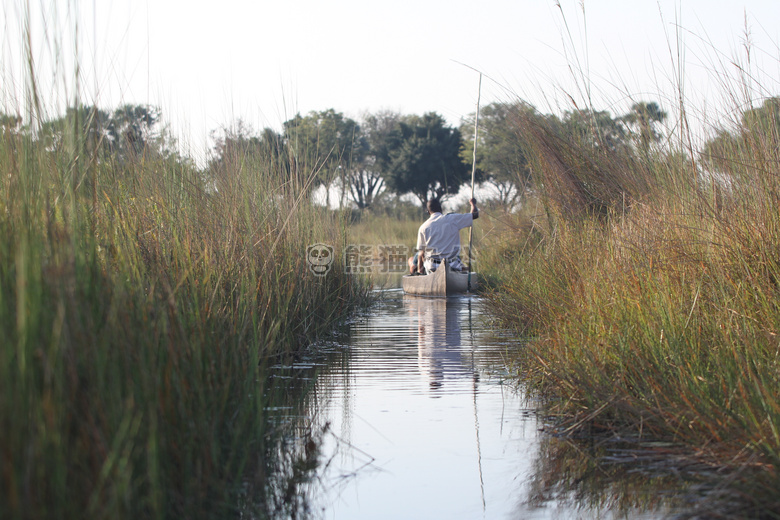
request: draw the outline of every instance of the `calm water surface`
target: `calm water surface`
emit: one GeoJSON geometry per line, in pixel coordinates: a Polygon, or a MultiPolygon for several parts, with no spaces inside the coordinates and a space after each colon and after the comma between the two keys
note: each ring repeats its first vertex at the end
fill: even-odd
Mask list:
{"type": "Polygon", "coordinates": [[[308,486],[307,516],[331,519],[450,519],[661,518],[663,509],[646,513],[657,506],[652,493],[609,491],[609,484],[592,496],[564,485],[574,470],[546,434],[540,432],[544,425],[512,378],[507,377],[505,361],[522,345],[489,328],[481,313],[482,305],[477,297],[437,299],[406,296],[399,291],[388,291],[367,315],[354,321],[347,336],[331,347],[326,361],[312,359],[301,362],[317,367],[313,390],[305,407],[313,431],[322,432],[319,438],[319,464],[308,486]]]}

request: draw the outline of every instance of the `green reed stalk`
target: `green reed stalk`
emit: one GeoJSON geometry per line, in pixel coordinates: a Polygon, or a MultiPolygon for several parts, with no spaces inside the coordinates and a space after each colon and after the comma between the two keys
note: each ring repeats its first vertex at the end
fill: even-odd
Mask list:
{"type": "Polygon", "coordinates": [[[497,279],[497,290],[488,296],[498,317],[533,338],[521,359],[530,383],[545,396],[549,413],[560,417],[562,430],[574,433],[588,428],[673,441],[687,447],[689,455],[727,471],[751,514],[764,515],[780,512],[776,493],[780,460],[780,399],[778,373],[780,242],[778,117],[757,118],[757,114],[776,114],[769,101],[762,113],[746,113],[734,139],[723,139],[695,162],[681,153],[657,151],[638,159],[633,148],[604,152],[603,142],[594,146],[568,139],[555,127],[536,120],[518,118],[518,131],[528,148],[548,219],[506,216],[508,222],[483,249],[482,269],[497,279]],[[703,176],[699,159],[720,177],[703,176]]]}
{"type": "Polygon", "coordinates": [[[64,134],[63,148],[53,149],[22,132],[4,133],[0,142],[0,164],[4,173],[0,188],[0,441],[0,517],[9,518],[209,517],[237,513],[243,492],[253,493],[253,509],[263,511],[265,489],[275,472],[275,433],[264,409],[290,400],[269,381],[263,368],[303,349],[318,336],[327,332],[363,298],[364,290],[337,268],[321,279],[310,274],[305,257],[306,246],[314,242],[342,244],[345,227],[334,215],[309,203],[304,187],[290,180],[289,173],[263,162],[225,165],[228,181],[220,192],[211,189],[200,171],[185,162],[147,154],[120,162],[101,155],[90,161],[89,142],[76,121],[64,134]]]}

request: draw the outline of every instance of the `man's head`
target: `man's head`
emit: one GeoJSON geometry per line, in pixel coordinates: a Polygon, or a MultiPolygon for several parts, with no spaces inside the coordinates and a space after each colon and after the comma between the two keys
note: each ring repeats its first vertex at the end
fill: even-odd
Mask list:
{"type": "Polygon", "coordinates": [[[427,211],[431,214],[439,212],[440,214],[442,211],[442,207],[440,201],[436,198],[432,198],[427,201],[426,204],[427,211]]]}

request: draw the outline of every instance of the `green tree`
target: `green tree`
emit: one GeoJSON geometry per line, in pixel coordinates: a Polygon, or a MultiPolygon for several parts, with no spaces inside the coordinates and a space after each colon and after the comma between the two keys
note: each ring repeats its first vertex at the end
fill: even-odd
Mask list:
{"type": "Polygon", "coordinates": [[[667,115],[656,102],[639,102],[632,105],[630,112],[617,119],[624,124],[628,132],[634,139],[639,149],[646,153],[649,152],[651,145],[657,142],[661,139],[661,135],[656,126],[661,123],[666,119],[667,115]]]}
{"type": "Polygon", "coordinates": [[[725,130],[720,129],[715,136],[707,141],[702,149],[701,158],[704,164],[712,171],[727,172],[731,169],[733,159],[739,155],[742,146],[738,137],[725,130]]]}
{"type": "Polygon", "coordinates": [[[462,184],[470,179],[470,168],[460,159],[461,135],[458,129],[446,126],[443,118],[435,113],[428,113],[422,116],[409,116],[400,121],[389,141],[389,152],[390,166],[387,181],[389,187],[398,194],[410,193],[417,197],[423,206],[427,199],[434,197],[443,198],[457,193],[462,184]]]}
{"type": "Polygon", "coordinates": [[[264,129],[261,135],[255,135],[253,129],[240,118],[234,124],[228,127],[223,127],[216,131],[211,132],[211,137],[214,142],[213,151],[213,157],[210,164],[212,168],[219,168],[229,164],[233,164],[270,156],[277,157],[282,154],[283,143],[282,136],[278,134],[269,128],[264,129]]]}
{"type": "Polygon", "coordinates": [[[381,111],[377,113],[364,115],[360,129],[359,138],[355,139],[354,144],[362,149],[355,155],[361,159],[352,163],[347,179],[349,186],[349,196],[356,206],[361,210],[371,206],[377,197],[384,192],[386,185],[385,179],[389,175],[391,163],[390,153],[393,140],[398,125],[402,118],[400,114],[390,111],[381,111]]]}
{"type": "Polygon", "coordinates": [[[49,151],[61,151],[67,146],[82,148],[77,141],[81,141],[81,143],[89,155],[93,157],[100,155],[101,158],[110,151],[111,117],[109,113],[94,106],[80,105],[76,107],[68,107],[64,116],[44,122],[38,134],[38,139],[49,151]]]}
{"type": "MultiPolygon", "coordinates": [[[[517,129],[517,117],[521,111],[536,114],[535,108],[521,102],[508,104],[504,103],[495,103],[485,106],[480,112],[476,165],[479,178],[494,188],[498,194],[497,202],[507,210],[514,207],[524,192],[528,189],[530,181],[530,170],[522,141],[517,129]]],[[[464,145],[461,151],[461,157],[464,163],[472,163],[474,150],[474,113],[470,119],[462,123],[461,132],[464,137],[464,145]]]]}
{"type": "Polygon", "coordinates": [[[314,184],[323,185],[328,190],[337,179],[342,187],[342,201],[347,183],[345,179],[353,161],[358,163],[362,158],[354,156],[363,149],[353,144],[359,135],[359,126],[355,121],[332,109],[321,111],[313,111],[305,116],[298,115],[284,123],[284,138],[291,155],[295,171],[305,176],[314,175],[314,184]]]}
{"type": "Polygon", "coordinates": [[[108,144],[112,153],[122,161],[136,160],[149,150],[154,141],[156,126],[160,120],[160,111],[155,107],[148,105],[135,105],[127,104],[115,109],[107,124],[108,144]]]}
{"type": "Polygon", "coordinates": [[[750,109],[744,112],[741,119],[743,129],[747,132],[759,132],[777,137],[778,130],[780,130],[780,97],[771,97],[764,100],[762,104],[759,108],[750,109]]]}
{"type": "MultiPolygon", "coordinates": [[[[74,146],[83,151],[94,161],[98,162],[110,159],[121,163],[138,159],[152,148],[161,145],[160,134],[156,126],[160,120],[160,114],[157,108],[146,105],[131,105],[127,104],[109,112],[94,106],[82,105],[67,108],[64,116],[45,122],[42,126],[39,137],[50,151],[60,149],[64,146],[74,146]]],[[[159,154],[160,150],[154,149],[153,152],[159,154]]]]}
{"type": "Polygon", "coordinates": [[[722,129],[711,139],[705,143],[701,155],[702,160],[710,169],[732,177],[744,175],[750,177],[757,171],[774,171],[776,160],[773,151],[780,147],[780,97],[771,97],[765,99],[760,107],[748,109],[741,114],[739,122],[735,124],[735,129],[731,131],[722,129]]]}
{"type": "Polygon", "coordinates": [[[212,157],[208,167],[209,175],[218,192],[223,192],[229,189],[238,187],[241,183],[241,172],[250,168],[268,159],[275,147],[281,141],[281,137],[269,128],[260,136],[254,135],[253,129],[240,118],[232,124],[211,132],[211,137],[214,142],[212,157]]]}
{"type": "Polygon", "coordinates": [[[563,131],[579,146],[603,148],[607,150],[614,151],[625,144],[626,132],[624,127],[619,119],[614,119],[608,111],[579,110],[566,111],[560,121],[563,127],[563,131]]]}
{"type": "Polygon", "coordinates": [[[17,134],[21,132],[22,126],[22,118],[17,115],[8,114],[4,113],[0,113],[0,136],[4,136],[13,134],[17,134]]]}

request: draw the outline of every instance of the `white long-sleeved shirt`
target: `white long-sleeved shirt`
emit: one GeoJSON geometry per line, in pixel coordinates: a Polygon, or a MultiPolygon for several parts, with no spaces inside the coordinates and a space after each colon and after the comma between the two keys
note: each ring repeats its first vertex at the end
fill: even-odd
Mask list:
{"type": "Polygon", "coordinates": [[[473,225],[473,216],[471,213],[442,215],[439,211],[431,215],[420,227],[418,231],[417,249],[425,252],[425,261],[426,269],[430,269],[429,260],[434,257],[445,259],[451,262],[457,261],[460,250],[460,230],[473,225]]]}

